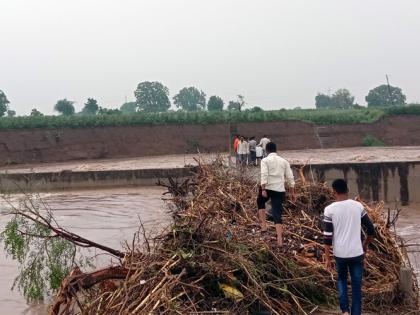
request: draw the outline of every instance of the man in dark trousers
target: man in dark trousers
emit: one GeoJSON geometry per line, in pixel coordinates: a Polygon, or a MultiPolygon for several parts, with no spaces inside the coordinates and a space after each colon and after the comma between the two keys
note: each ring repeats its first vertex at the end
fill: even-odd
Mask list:
{"type": "Polygon", "coordinates": [[[348,192],[348,187],[346,181],[342,179],[336,179],[332,184],[336,201],[325,208],[324,215],[325,231],[324,229],[325,260],[326,268],[331,271],[331,267],[330,250],[332,245],[336,263],[336,267],[338,275],[338,283],[340,307],[343,314],[361,315],[362,306],[362,291],[361,293],[364,254],[373,238],[375,233],[374,227],[363,205],[355,200],[349,199],[348,192]],[[352,304],[350,310],[348,297],[347,282],[348,272],[351,276],[352,304]],[[362,244],[362,226],[364,226],[368,236],[362,244]]]}
{"type": "Polygon", "coordinates": [[[272,214],[274,221],[277,234],[277,243],[279,247],[283,247],[283,231],[282,220],[283,204],[286,199],[285,185],[287,184],[290,190],[291,196],[290,195],[291,200],[295,200],[294,185],[295,185],[293,173],[288,162],[277,154],[277,148],[275,143],[271,142],[266,144],[266,149],[268,156],[261,161],[261,183],[259,194],[257,200],[259,220],[260,218],[262,232],[267,232],[266,214],[265,205],[267,201],[271,199],[272,207],[272,214]]]}

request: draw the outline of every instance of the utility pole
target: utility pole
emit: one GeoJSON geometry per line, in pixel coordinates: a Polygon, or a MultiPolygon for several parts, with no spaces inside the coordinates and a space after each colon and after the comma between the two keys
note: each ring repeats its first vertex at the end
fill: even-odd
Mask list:
{"type": "Polygon", "coordinates": [[[386,78],[388,89],[389,97],[391,101],[392,105],[394,105],[394,100],[393,100],[390,86],[389,81],[388,75],[386,73],[386,78]]]}
{"type": "Polygon", "coordinates": [[[229,169],[232,166],[231,161],[232,152],[231,135],[231,128],[230,115],[230,111],[228,114],[228,153],[229,151],[228,161],[229,169]]]}

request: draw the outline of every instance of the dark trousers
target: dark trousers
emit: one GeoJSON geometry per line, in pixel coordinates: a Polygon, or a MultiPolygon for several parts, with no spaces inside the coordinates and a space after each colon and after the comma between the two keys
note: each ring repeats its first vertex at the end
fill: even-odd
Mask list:
{"type": "Polygon", "coordinates": [[[249,157],[250,159],[249,164],[254,165],[256,164],[256,151],[250,151],[249,157]]]}
{"type": "Polygon", "coordinates": [[[338,275],[338,281],[339,297],[340,307],[342,312],[348,312],[354,315],[360,315],[361,313],[362,300],[361,293],[362,282],[363,266],[363,260],[364,256],[362,254],[361,256],[350,258],[343,258],[335,257],[336,263],[336,267],[338,275]],[[351,281],[352,294],[352,298],[351,313],[350,311],[348,295],[347,283],[348,273],[350,273],[351,281]]]}
{"type": "Polygon", "coordinates": [[[262,190],[260,186],[259,193],[257,199],[257,200],[258,209],[265,209],[265,205],[267,201],[271,199],[272,207],[272,214],[274,221],[275,224],[281,224],[282,222],[283,203],[284,203],[286,196],[285,192],[281,192],[270,190],[266,190],[267,192],[268,197],[266,198],[262,196],[262,190]]]}

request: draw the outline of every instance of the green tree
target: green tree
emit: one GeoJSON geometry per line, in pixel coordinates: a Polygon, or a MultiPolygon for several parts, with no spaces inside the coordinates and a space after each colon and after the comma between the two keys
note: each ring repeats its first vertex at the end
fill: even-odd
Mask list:
{"type": "Polygon", "coordinates": [[[223,101],[220,97],[216,96],[211,96],[208,101],[207,108],[210,111],[222,111],[224,106],[224,102],[223,101]]]}
{"type": "Polygon", "coordinates": [[[229,101],[229,103],[227,107],[228,111],[240,111],[240,104],[236,101],[229,101]]]}
{"type": "Polygon", "coordinates": [[[322,93],[318,93],[316,97],[315,98],[315,105],[317,109],[323,109],[332,107],[332,103],[331,96],[322,93]]]}
{"type": "Polygon", "coordinates": [[[348,89],[339,89],[332,95],[327,95],[319,92],[315,98],[315,105],[317,109],[336,108],[346,109],[353,107],[354,103],[354,98],[348,89]]]}
{"type": "Polygon", "coordinates": [[[54,110],[60,113],[61,115],[66,116],[74,115],[75,111],[74,104],[75,103],[66,99],[62,99],[64,100],[59,100],[54,107],[54,110]]]}
{"type": "Polygon", "coordinates": [[[100,107],[99,106],[98,114],[103,115],[119,115],[123,113],[118,109],[111,109],[100,107]]]}
{"type": "Polygon", "coordinates": [[[251,112],[260,112],[264,111],[261,107],[257,106],[255,106],[251,108],[248,110],[251,112]]]}
{"type": "Polygon", "coordinates": [[[96,100],[92,98],[88,98],[87,102],[85,103],[83,108],[81,112],[82,115],[96,115],[99,109],[98,103],[97,100],[96,100]]]}
{"type": "Polygon", "coordinates": [[[137,88],[134,93],[138,107],[139,111],[152,112],[166,112],[170,108],[171,104],[169,98],[169,89],[165,86],[159,82],[152,82],[146,81],[138,84],[137,88]]]}
{"type": "Polygon", "coordinates": [[[136,102],[126,102],[128,103],[124,103],[120,108],[120,111],[125,114],[128,114],[137,112],[137,107],[138,107],[136,102]]]}
{"type": "Polygon", "coordinates": [[[13,110],[9,110],[11,109],[7,110],[7,117],[15,117],[16,116],[16,112],[13,110]]]}
{"type": "Polygon", "coordinates": [[[390,86],[384,84],[377,87],[369,91],[368,95],[364,98],[368,104],[368,107],[379,107],[396,106],[400,106],[405,105],[406,98],[401,89],[402,88],[390,86]]]}
{"type": "Polygon", "coordinates": [[[235,101],[229,101],[229,103],[227,109],[229,111],[239,111],[239,107],[240,107],[239,103],[235,101]]]}
{"type": "Polygon", "coordinates": [[[247,104],[246,103],[244,99],[244,96],[240,95],[238,95],[237,101],[230,101],[227,109],[230,111],[242,111],[243,107],[247,104]]]}
{"type": "Polygon", "coordinates": [[[354,103],[354,95],[353,97],[348,89],[339,89],[332,95],[331,100],[333,107],[337,108],[346,109],[352,107],[354,103]]]}
{"type": "Polygon", "coordinates": [[[186,87],[181,89],[178,94],[174,96],[174,103],[178,109],[180,108],[186,111],[195,111],[204,110],[206,106],[206,94],[202,91],[194,87],[186,87]]]}
{"type": "Polygon", "coordinates": [[[0,117],[4,116],[7,111],[8,107],[9,102],[10,103],[5,94],[1,89],[0,92],[0,117]]]}
{"type": "Polygon", "coordinates": [[[44,116],[42,113],[35,108],[31,110],[30,116],[37,117],[44,116]]]}

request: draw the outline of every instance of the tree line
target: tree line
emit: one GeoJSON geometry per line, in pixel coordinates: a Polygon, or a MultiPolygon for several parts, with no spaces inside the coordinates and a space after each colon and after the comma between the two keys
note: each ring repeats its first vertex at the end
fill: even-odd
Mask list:
{"type": "MultiPolygon", "coordinates": [[[[166,112],[170,110],[171,106],[171,102],[169,96],[169,89],[160,82],[154,82],[146,81],[138,84],[134,94],[136,101],[124,103],[119,109],[111,109],[99,106],[98,101],[93,98],[88,98],[81,111],[76,113],[74,102],[65,98],[58,101],[54,106],[54,111],[64,116],[79,115],[101,115],[128,114],[138,112],[166,112]]],[[[256,106],[245,109],[246,104],[244,96],[238,95],[237,99],[229,102],[225,109],[225,103],[221,97],[214,95],[207,100],[204,92],[194,87],[185,87],[178,92],[173,98],[173,103],[178,110],[187,111],[221,111],[225,110],[234,111],[240,111],[245,110],[255,112],[262,111],[262,107],[256,106]]],[[[10,118],[17,114],[13,111],[13,115],[9,115],[9,102],[4,93],[0,89],[0,117],[7,113],[10,118]]],[[[33,108],[29,116],[44,116],[38,109],[33,108]]]]}
{"type": "MultiPolygon", "coordinates": [[[[169,90],[166,86],[159,82],[144,81],[139,83],[134,93],[136,101],[124,103],[119,109],[111,109],[99,106],[97,100],[89,97],[80,112],[76,112],[74,102],[66,99],[59,100],[54,106],[54,110],[60,114],[65,116],[78,115],[103,115],[126,114],[138,112],[166,112],[170,110],[171,106],[171,102],[169,96],[169,90]]],[[[244,96],[238,95],[236,100],[230,100],[226,107],[222,98],[213,94],[207,101],[205,92],[195,87],[183,87],[173,98],[173,103],[178,110],[187,111],[213,111],[213,112],[226,110],[231,111],[240,111],[244,110],[254,112],[264,111],[261,107],[256,106],[245,109],[246,104],[244,96]]],[[[403,93],[401,88],[388,85],[381,85],[369,91],[368,95],[365,97],[368,107],[378,107],[401,106],[406,105],[406,97],[403,93]]],[[[331,95],[318,92],[315,98],[315,107],[318,109],[339,109],[358,108],[363,107],[355,103],[355,99],[348,89],[339,89],[331,95]]],[[[17,113],[8,107],[10,103],[4,92],[0,89],[0,116],[14,117],[17,113]]],[[[38,109],[33,108],[29,116],[44,116],[38,109]]]]}
{"type": "MultiPolygon", "coordinates": [[[[383,84],[370,90],[365,98],[368,107],[380,107],[401,106],[406,105],[406,97],[403,93],[401,88],[383,84]]],[[[345,109],[363,107],[354,102],[355,99],[348,89],[339,89],[331,95],[320,93],[319,92],[315,98],[315,105],[317,109],[325,109],[332,108],[345,109]]]]}

